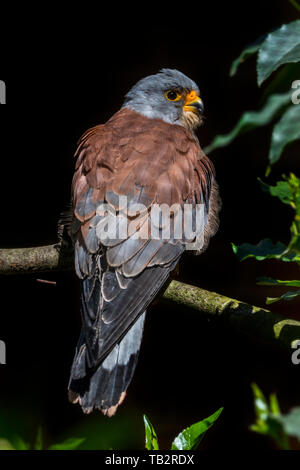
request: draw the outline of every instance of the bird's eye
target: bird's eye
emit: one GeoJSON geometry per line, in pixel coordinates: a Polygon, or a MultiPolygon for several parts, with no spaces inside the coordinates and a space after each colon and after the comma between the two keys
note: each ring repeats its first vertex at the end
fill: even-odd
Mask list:
{"type": "Polygon", "coordinates": [[[166,98],[170,101],[177,101],[181,99],[181,95],[178,91],[174,90],[170,90],[165,93],[166,98]]]}

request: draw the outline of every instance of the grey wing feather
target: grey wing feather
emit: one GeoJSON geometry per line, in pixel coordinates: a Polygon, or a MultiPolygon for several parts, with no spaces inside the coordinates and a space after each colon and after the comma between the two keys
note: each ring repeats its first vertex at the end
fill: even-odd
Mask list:
{"type": "Polygon", "coordinates": [[[71,401],[75,402],[79,401],[85,413],[89,413],[95,408],[99,409],[110,416],[114,413],[117,407],[123,400],[127,389],[132,379],[137,363],[142,336],[145,318],[145,311],[138,319],[133,326],[119,343],[117,343],[98,368],[88,372],[84,365],[86,362],[82,356],[86,354],[86,347],[84,341],[84,335],[81,335],[72,368],[71,376],[69,384],[69,396],[71,401]]]}

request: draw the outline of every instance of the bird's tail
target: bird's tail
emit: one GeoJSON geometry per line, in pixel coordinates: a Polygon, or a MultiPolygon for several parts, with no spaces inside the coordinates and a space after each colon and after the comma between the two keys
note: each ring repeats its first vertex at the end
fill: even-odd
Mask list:
{"type": "Polygon", "coordinates": [[[80,336],[72,366],[69,384],[69,400],[73,403],[79,403],[85,413],[89,413],[94,409],[98,409],[108,416],[113,416],[126,395],[126,391],[132,379],[136,366],[142,338],[145,315],[145,311],[136,321],[120,342],[116,345],[97,368],[91,371],[88,369],[87,360],[87,352],[83,332],[80,336]]]}

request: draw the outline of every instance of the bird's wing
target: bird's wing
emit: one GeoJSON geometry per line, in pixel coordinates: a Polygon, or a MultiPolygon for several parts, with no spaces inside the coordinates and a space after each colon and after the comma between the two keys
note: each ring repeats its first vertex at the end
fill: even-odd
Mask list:
{"type": "MultiPolygon", "coordinates": [[[[74,213],[74,220],[71,231],[75,244],[75,265],[77,274],[83,281],[81,298],[84,340],[87,356],[87,367],[96,367],[121,339],[138,317],[142,314],[166,281],[188,243],[195,242],[198,252],[206,244],[214,229],[216,211],[211,203],[214,185],[214,170],[210,161],[203,153],[193,135],[181,126],[167,124],[157,119],[149,119],[124,107],[104,125],[98,126],[86,132],[81,139],[76,153],[77,161],[72,189],[74,213]],[[200,222],[196,228],[196,237],[183,236],[177,239],[175,233],[178,228],[175,215],[177,207],[181,207],[186,203],[191,205],[193,217],[199,210],[200,222]],[[154,219],[151,210],[155,204],[177,205],[168,227],[164,227],[161,216],[154,219]],[[162,231],[170,228],[168,239],[162,239],[162,231]],[[153,224],[160,236],[154,239],[151,229],[153,224]]],[[[84,375],[86,371],[78,371],[78,378],[84,375]]],[[[185,222],[179,218],[179,225],[185,222]]]]}

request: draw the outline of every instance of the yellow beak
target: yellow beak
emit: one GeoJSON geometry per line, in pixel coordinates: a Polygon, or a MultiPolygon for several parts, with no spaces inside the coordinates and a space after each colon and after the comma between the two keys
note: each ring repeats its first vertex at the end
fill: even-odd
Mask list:
{"type": "Polygon", "coordinates": [[[203,114],[204,110],[204,106],[202,101],[201,99],[193,89],[186,97],[184,105],[184,110],[193,112],[203,114]]]}

